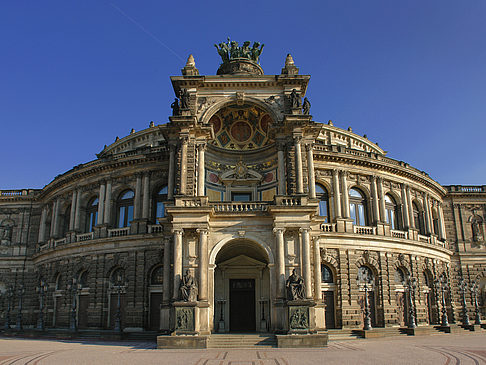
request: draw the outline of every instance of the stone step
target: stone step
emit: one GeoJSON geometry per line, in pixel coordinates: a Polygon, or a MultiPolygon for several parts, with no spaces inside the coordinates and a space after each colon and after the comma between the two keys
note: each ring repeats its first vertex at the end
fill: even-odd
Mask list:
{"type": "Polygon", "coordinates": [[[261,335],[221,334],[214,334],[209,337],[207,344],[208,348],[241,348],[264,347],[276,347],[277,344],[275,336],[271,335],[261,335]]]}

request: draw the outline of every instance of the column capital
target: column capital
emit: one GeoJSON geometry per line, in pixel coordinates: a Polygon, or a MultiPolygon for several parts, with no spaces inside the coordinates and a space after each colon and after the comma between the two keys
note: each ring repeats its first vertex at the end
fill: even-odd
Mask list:
{"type": "Polygon", "coordinates": [[[300,135],[294,135],[293,137],[294,143],[299,144],[300,144],[301,140],[302,142],[303,136],[299,134],[300,135]]]}
{"type": "Polygon", "coordinates": [[[277,227],[273,228],[273,233],[276,234],[284,234],[285,232],[285,228],[280,227],[277,227]]]}
{"type": "Polygon", "coordinates": [[[277,139],[276,144],[278,152],[279,151],[283,151],[285,149],[286,145],[287,144],[285,140],[281,139],[277,139]]]}
{"type": "Polygon", "coordinates": [[[309,232],[310,230],[310,228],[306,227],[301,227],[303,228],[299,228],[299,232],[301,233],[305,233],[304,234],[309,232]]]}
{"type": "Polygon", "coordinates": [[[338,176],[340,171],[339,169],[332,169],[332,175],[334,176],[338,176]]]}
{"type": "Polygon", "coordinates": [[[198,141],[197,144],[197,149],[200,150],[205,150],[207,146],[207,142],[205,141],[198,141]]]}
{"type": "Polygon", "coordinates": [[[196,229],[196,232],[200,234],[207,235],[209,234],[209,230],[206,228],[200,228],[196,229]]]}
{"type": "Polygon", "coordinates": [[[174,228],[173,230],[172,228],[172,233],[176,235],[183,235],[184,230],[181,228],[174,228]]]}
{"type": "Polygon", "coordinates": [[[314,147],[314,143],[312,140],[311,142],[307,142],[305,145],[305,148],[307,152],[312,151],[314,147]]]}

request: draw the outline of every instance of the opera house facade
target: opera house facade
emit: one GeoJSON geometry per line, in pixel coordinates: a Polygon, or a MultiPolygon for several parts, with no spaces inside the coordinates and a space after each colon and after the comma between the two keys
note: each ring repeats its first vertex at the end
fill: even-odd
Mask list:
{"type": "Polygon", "coordinates": [[[43,188],[0,191],[0,257],[1,325],[5,330],[28,329],[114,330],[124,332],[145,332],[202,337],[215,333],[242,332],[303,335],[324,333],[330,329],[384,328],[441,325],[445,317],[449,324],[462,323],[466,309],[472,325],[486,315],[486,186],[442,186],[425,172],[386,156],[386,152],[368,138],[313,119],[309,99],[305,98],[310,75],[302,75],[289,54],[280,75],[265,75],[257,62],[262,49],[227,45],[218,48],[223,61],[215,76],[201,76],[191,55],[180,76],[170,77],[176,97],[169,122],[133,132],[105,147],[92,162],[83,163],[60,175],[43,188]]]}

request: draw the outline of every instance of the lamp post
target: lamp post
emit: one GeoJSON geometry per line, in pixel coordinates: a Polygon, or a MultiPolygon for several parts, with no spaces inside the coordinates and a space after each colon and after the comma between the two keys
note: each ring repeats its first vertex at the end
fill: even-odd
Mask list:
{"type": "Polygon", "coordinates": [[[462,298],[463,320],[463,325],[465,326],[469,326],[470,322],[467,309],[466,297],[466,293],[468,289],[468,286],[466,281],[465,281],[463,277],[460,282],[460,286],[462,298]]]}
{"type": "Polygon", "coordinates": [[[19,303],[17,317],[16,330],[21,330],[23,329],[22,320],[22,314],[23,300],[23,296],[25,292],[25,289],[23,284],[21,284],[18,289],[19,303]]]}
{"type": "Polygon", "coordinates": [[[117,308],[115,316],[115,322],[114,331],[118,332],[122,332],[121,319],[121,294],[125,292],[127,285],[128,287],[128,282],[127,280],[123,281],[122,275],[119,273],[116,278],[115,281],[110,284],[111,291],[117,293],[117,308]]]}
{"type": "Polygon", "coordinates": [[[373,284],[373,277],[368,273],[366,272],[362,274],[358,274],[357,283],[358,281],[358,287],[362,285],[364,292],[364,319],[363,330],[372,330],[371,317],[371,313],[368,293],[373,284]]]}
{"type": "Polygon", "coordinates": [[[76,278],[72,278],[72,279],[71,283],[67,285],[67,289],[71,292],[72,296],[71,316],[70,319],[70,330],[75,332],[76,330],[77,332],[77,320],[76,316],[77,308],[77,300],[78,292],[81,288],[81,287],[80,283],[79,285],[76,278]]]}
{"type": "Polygon", "coordinates": [[[12,305],[13,295],[14,297],[14,291],[12,285],[10,285],[6,291],[7,305],[6,315],[5,322],[5,330],[9,330],[10,328],[10,313],[12,305]]]}
{"type": "Polygon", "coordinates": [[[449,325],[448,321],[446,304],[445,297],[445,289],[446,291],[448,287],[447,284],[447,279],[444,274],[442,274],[435,281],[436,286],[440,288],[441,292],[442,315],[441,322],[441,326],[444,327],[448,327],[449,325]]]}
{"type": "Polygon", "coordinates": [[[414,277],[408,276],[406,282],[406,287],[408,292],[409,312],[409,319],[408,328],[416,328],[415,312],[413,300],[414,293],[417,286],[417,279],[414,277]]]}
{"type": "Polygon", "coordinates": [[[45,280],[40,280],[39,286],[35,289],[39,295],[39,315],[37,329],[42,331],[45,329],[44,318],[44,301],[46,293],[48,289],[47,284],[43,281],[45,280]]]}
{"type": "Polygon", "coordinates": [[[472,285],[470,287],[470,291],[472,292],[474,305],[475,309],[475,324],[477,325],[481,325],[481,320],[480,313],[477,296],[480,288],[477,282],[475,280],[472,285]]]}

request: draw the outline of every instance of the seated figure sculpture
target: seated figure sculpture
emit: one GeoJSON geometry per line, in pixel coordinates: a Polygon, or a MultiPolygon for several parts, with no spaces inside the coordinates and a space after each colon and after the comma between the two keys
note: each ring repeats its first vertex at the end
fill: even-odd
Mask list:
{"type": "Polygon", "coordinates": [[[198,292],[198,289],[196,285],[194,277],[191,274],[189,270],[186,270],[186,274],[183,277],[181,281],[180,288],[181,299],[186,302],[192,302],[196,301],[198,292]]]}
{"type": "Polygon", "coordinates": [[[287,300],[297,300],[305,298],[305,286],[303,278],[297,274],[295,269],[293,269],[292,274],[288,278],[286,282],[287,294],[287,300]]]}

